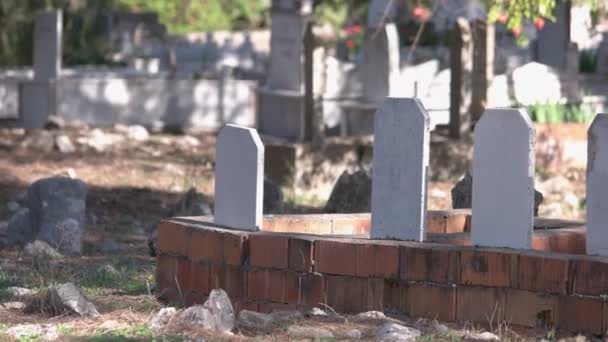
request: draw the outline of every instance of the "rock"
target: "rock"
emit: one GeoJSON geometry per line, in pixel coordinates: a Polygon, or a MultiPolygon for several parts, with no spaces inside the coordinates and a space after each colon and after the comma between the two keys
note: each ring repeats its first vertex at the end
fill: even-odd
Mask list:
{"type": "Polygon", "coordinates": [[[365,312],[357,314],[357,318],[360,319],[371,319],[382,320],[387,318],[383,312],[375,311],[367,311],[369,312],[365,312]]]}
{"type": "Polygon", "coordinates": [[[26,308],[26,304],[22,302],[14,301],[16,302],[8,302],[4,303],[1,305],[4,309],[9,310],[23,310],[26,308]]]}
{"type": "MultiPolygon", "coordinates": [[[[472,190],[473,178],[470,172],[468,170],[462,179],[453,187],[451,191],[452,199],[452,207],[455,209],[470,209],[472,206],[472,190]]],[[[534,212],[536,217],[538,214],[539,207],[542,202],[544,198],[542,194],[535,189],[534,202],[534,212]]]]}
{"type": "Polygon", "coordinates": [[[174,206],[168,215],[168,217],[191,216],[206,216],[213,215],[212,211],[206,200],[205,196],[197,191],[196,188],[192,187],[186,192],[174,206]]]}
{"type": "Polygon", "coordinates": [[[324,317],[328,316],[327,312],[317,307],[312,307],[314,308],[307,312],[307,316],[311,317],[320,316],[324,317]]]}
{"type": "Polygon", "coordinates": [[[26,288],[18,287],[9,287],[5,290],[13,297],[24,297],[34,295],[36,292],[26,288]]]}
{"type": "Polygon", "coordinates": [[[271,316],[267,314],[246,310],[241,310],[238,316],[237,323],[240,326],[251,328],[259,330],[266,330],[271,326],[273,322],[271,316]]]}
{"type": "Polygon", "coordinates": [[[268,178],[264,176],[264,188],[263,209],[264,213],[280,213],[283,209],[283,193],[280,187],[274,182],[268,178]]]}
{"type": "Polygon", "coordinates": [[[61,117],[56,115],[52,115],[47,118],[47,122],[45,125],[45,129],[54,130],[58,130],[64,128],[66,125],[65,119],[61,117]]]}
{"type": "Polygon", "coordinates": [[[6,334],[18,340],[41,340],[50,341],[58,339],[59,335],[57,329],[54,325],[50,324],[20,324],[9,328],[5,330],[6,334]]]}
{"type": "Polygon", "coordinates": [[[76,148],[69,137],[65,135],[60,135],[56,137],[55,141],[55,145],[59,151],[60,152],[65,154],[72,153],[76,151],[76,148]]]}
{"type": "Polygon", "coordinates": [[[344,336],[346,338],[349,340],[356,340],[361,339],[362,335],[361,331],[357,329],[352,329],[348,331],[347,331],[344,336]]]}
{"type": "Polygon", "coordinates": [[[215,330],[226,332],[231,331],[235,326],[235,316],[233,307],[230,299],[225,291],[221,289],[213,289],[210,294],[208,299],[203,306],[209,309],[215,321],[215,330]]]}
{"type": "Polygon", "coordinates": [[[118,134],[106,133],[99,129],[95,128],[89,132],[87,136],[76,139],[81,144],[86,145],[92,148],[97,152],[103,152],[111,147],[120,143],[125,140],[124,136],[118,134]]]}
{"type": "Polygon", "coordinates": [[[387,323],[378,328],[375,334],[375,341],[390,342],[401,342],[414,341],[422,334],[419,330],[394,323],[387,323]]]}
{"type": "Polygon", "coordinates": [[[177,313],[171,322],[181,327],[192,328],[215,329],[215,321],[211,311],[207,308],[201,305],[195,305],[177,313]]]}
{"type": "Polygon", "coordinates": [[[144,127],[140,125],[132,125],[127,128],[126,132],[125,132],[128,139],[141,142],[146,141],[148,140],[150,136],[148,130],[144,127]]]}
{"type": "Polygon", "coordinates": [[[7,225],[6,232],[5,231],[6,239],[6,244],[9,246],[19,245],[23,245],[30,241],[32,241],[36,238],[37,232],[31,223],[30,216],[30,210],[27,208],[22,208],[14,214],[10,219],[7,225]]]}
{"type": "Polygon", "coordinates": [[[439,323],[435,321],[433,324],[433,328],[437,333],[442,334],[446,334],[449,332],[449,328],[444,324],[439,323]]]}
{"type": "Polygon", "coordinates": [[[72,283],[66,283],[55,287],[49,287],[47,294],[47,303],[52,312],[56,315],[67,313],[71,314],[75,313],[81,316],[90,317],[96,317],[100,315],[95,306],[83,293],[77,286],[72,283]]]}
{"type": "Polygon", "coordinates": [[[29,243],[25,246],[24,250],[26,254],[32,257],[41,259],[45,258],[54,259],[63,258],[62,254],[45,242],[40,240],[36,240],[29,243]]]}
{"type": "Polygon", "coordinates": [[[297,339],[310,339],[317,340],[330,339],[334,339],[334,335],[329,331],[325,329],[314,327],[303,326],[297,325],[291,325],[287,330],[287,334],[291,337],[297,339]]]}
{"type": "Polygon", "coordinates": [[[372,184],[371,171],[367,171],[363,169],[359,169],[354,171],[345,170],[338,179],[333,188],[324,210],[327,213],[358,213],[371,211],[371,188],[372,184]]]}
{"type": "Polygon", "coordinates": [[[466,341],[499,341],[500,339],[498,336],[492,333],[488,332],[483,332],[481,333],[467,333],[465,337],[466,341]]]}
{"type": "Polygon", "coordinates": [[[42,240],[47,241],[57,247],[62,252],[73,255],[81,253],[82,247],[83,225],[71,217],[67,219],[47,226],[41,230],[38,236],[42,240]]]}
{"type": "Polygon", "coordinates": [[[278,323],[287,321],[291,321],[303,319],[304,317],[302,313],[298,311],[285,311],[282,310],[278,311],[274,311],[270,313],[270,317],[273,322],[274,323],[278,323]]]}
{"type": "Polygon", "coordinates": [[[30,211],[30,219],[33,230],[37,232],[37,239],[45,241],[63,253],[80,254],[82,245],[82,240],[86,219],[85,213],[86,207],[86,197],[87,191],[85,183],[79,180],[62,177],[52,177],[37,181],[28,188],[27,197],[27,206],[30,211]]]}
{"type": "Polygon", "coordinates": [[[116,241],[112,239],[106,238],[104,239],[103,239],[99,247],[99,250],[103,253],[111,253],[116,252],[120,250],[120,247],[116,241]]]}
{"type": "Polygon", "coordinates": [[[223,332],[228,332],[234,328],[235,324],[235,320],[233,308],[230,299],[224,290],[219,289],[215,289],[210,292],[209,299],[202,305],[196,305],[179,312],[175,315],[171,322],[184,327],[201,328],[223,332]]]}
{"type": "Polygon", "coordinates": [[[157,331],[163,329],[171,320],[177,312],[176,308],[172,307],[167,307],[161,309],[150,321],[147,326],[153,331],[157,331]]]}
{"type": "Polygon", "coordinates": [[[26,147],[47,152],[52,152],[54,145],[54,135],[48,131],[42,130],[35,130],[27,134],[29,135],[27,137],[23,143],[23,147],[26,147]]]}
{"type": "Polygon", "coordinates": [[[21,206],[15,201],[9,201],[6,205],[7,209],[11,212],[16,212],[21,209],[21,206]]]}

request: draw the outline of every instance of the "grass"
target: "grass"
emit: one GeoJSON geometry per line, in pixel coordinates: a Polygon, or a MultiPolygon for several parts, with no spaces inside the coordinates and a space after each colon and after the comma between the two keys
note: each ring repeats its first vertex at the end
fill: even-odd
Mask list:
{"type": "Polygon", "coordinates": [[[545,103],[543,104],[536,104],[528,107],[529,114],[532,120],[537,123],[587,123],[591,121],[595,114],[587,107],[579,105],[567,105],[551,103],[545,103]]]}

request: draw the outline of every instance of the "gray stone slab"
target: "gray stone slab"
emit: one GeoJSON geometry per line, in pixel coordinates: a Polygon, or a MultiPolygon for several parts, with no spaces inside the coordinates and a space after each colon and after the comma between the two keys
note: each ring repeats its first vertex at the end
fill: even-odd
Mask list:
{"type": "Polygon", "coordinates": [[[588,131],[587,191],[586,205],[587,225],[587,253],[608,256],[608,230],[606,224],[608,220],[608,149],[608,114],[598,114],[594,120],[588,131]]]}
{"type": "Polygon", "coordinates": [[[62,62],[62,11],[43,11],[37,13],[35,17],[34,32],[34,53],[33,51],[34,76],[36,80],[44,81],[57,78],[61,72],[62,62]]]}
{"type": "Polygon", "coordinates": [[[534,127],[525,110],[521,109],[492,109],[485,112],[476,126],[474,140],[473,178],[472,219],[472,243],[476,245],[525,249],[531,248],[533,228],[534,206],[534,127]]]}
{"type": "Polygon", "coordinates": [[[430,118],[418,99],[400,98],[386,98],[383,104],[375,115],[375,122],[372,185],[372,218],[371,237],[375,239],[394,239],[423,241],[425,237],[427,188],[429,155],[430,127],[430,118]]]}
{"type": "Polygon", "coordinates": [[[28,129],[37,128],[42,128],[46,124],[48,117],[56,113],[56,89],[54,81],[26,81],[19,84],[19,116],[17,119],[17,126],[28,129]]]}
{"type": "Polygon", "coordinates": [[[263,209],[264,147],[258,134],[255,129],[234,125],[226,125],[220,132],[217,141],[216,149],[215,182],[215,210],[214,223],[236,229],[258,231],[261,224],[263,209]]]}
{"type": "Polygon", "coordinates": [[[271,89],[279,89],[295,91],[302,91],[304,86],[304,78],[303,39],[307,22],[307,18],[298,14],[291,13],[280,11],[272,11],[271,36],[271,50],[267,81],[266,86],[271,89]]]}
{"type": "Polygon", "coordinates": [[[275,91],[263,88],[257,89],[257,122],[260,133],[271,136],[285,139],[291,141],[299,141],[304,139],[304,94],[299,92],[285,91],[275,91]]]}
{"type": "Polygon", "coordinates": [[[361,70],[361,74],[363,85],[363,95],[364,101],[380,105],[386,96],[393,96],[399,87],[400,71],[400,60],[399,39],[397,29],[395,24],[389,24],[378,30],[369,28],[366,32],[362,50],[361,70]]]}

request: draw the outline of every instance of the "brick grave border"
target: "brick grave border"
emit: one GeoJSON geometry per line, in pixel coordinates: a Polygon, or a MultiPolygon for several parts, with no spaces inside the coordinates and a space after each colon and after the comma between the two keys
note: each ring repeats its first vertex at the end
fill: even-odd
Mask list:
{"type": "Polygon", "coordinates": [[[369,214],[339,215],[281,215],[264,217],[261,232],[247,232],[223,228],[213,224],[211,218],[176,218],[160,222],[158,235],[157,286],[159,298],[187,306],[204,301],[212,288],[223,288],[230,295],[237,311],[247,309],[265,312],[276,310],[305,310],[324,302],[338,312],[351,313],[375,310],[405,314],[415,317],[428,317],[450,322],[501,323],[531,327],[554,327],[561,330],[602,335],[608,328],[608,257],[585,256],[585,228],[576,223],[553,220],[537,220],[532,250],[523,250],[471,247],[468,239],[466,211],[429,212],[429,231],[444,230],[428,234],[427,240],[442,243],[369,240],[369,214]]]}

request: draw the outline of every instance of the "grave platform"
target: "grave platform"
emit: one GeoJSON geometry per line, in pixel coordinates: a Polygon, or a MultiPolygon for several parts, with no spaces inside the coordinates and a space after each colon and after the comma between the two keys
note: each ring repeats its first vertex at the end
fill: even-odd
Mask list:
{"type": "Polygon", "coordinates": [[[369,239],[370,214],[304,215],[268,215],[263,218],[261,232],[247,232],[229,229],[214,224],[211,217],[174,218],[160,223],[158,236],[157,285],[160,298],[185,305],[203,302],[212,288],[224,288],[233,300],[236,310],[247,309],[268,312],[275,310],[306,310],[323,302],[339,312],[349,313],[376,310],[433,318],[443,321],[464,321],[487,324],[489,316],[510,325],[554,327],[564,331],[601,334],[608,329],[608,303],[604,301],[608,276],[608,257],[584,256],[586,230],[583,222],[542,219],[536,219],[532,250],[471,247],[468,236],[470,214],[469,210],[431,211],[427,213],[428,243],[369,239]]]}

